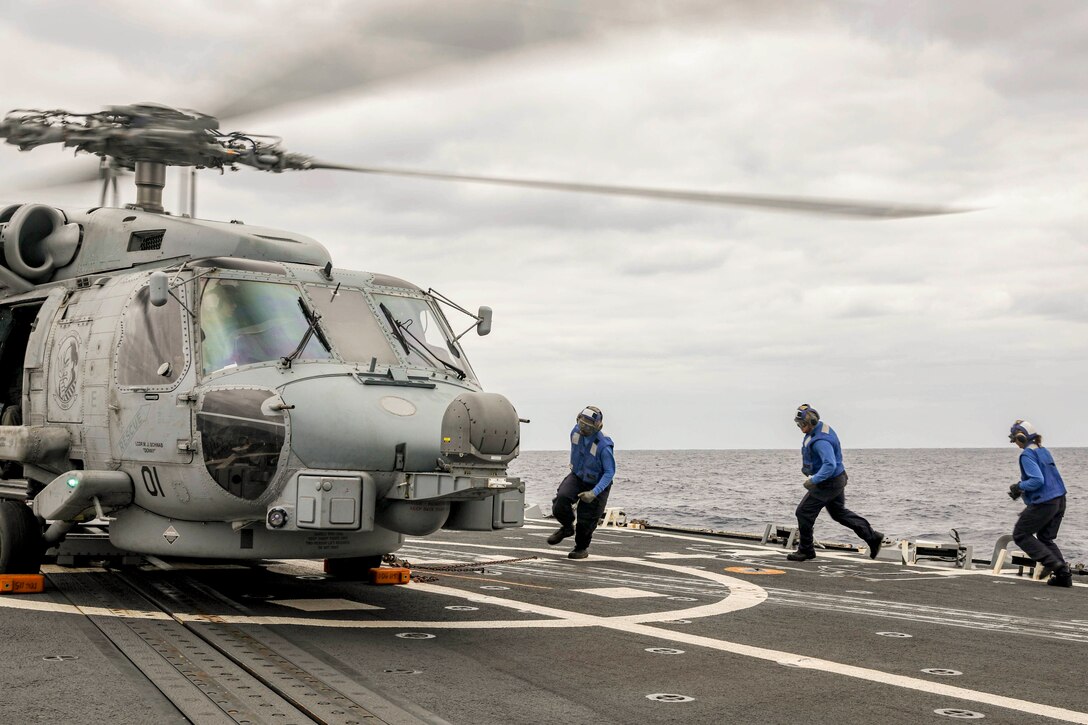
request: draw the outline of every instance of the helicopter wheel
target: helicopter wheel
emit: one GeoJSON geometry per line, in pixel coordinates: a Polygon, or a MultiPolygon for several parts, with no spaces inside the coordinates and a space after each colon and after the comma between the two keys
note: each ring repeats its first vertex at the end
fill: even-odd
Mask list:
{"type": "Polygon", "coordinates": [[[375,556],[328,559],[324,560],[324,572],[333,577],[348,580],[365,580],[369,578],[369,569],[381,567],[382,561],[382,555],[373,555],[375,556]]]}
{"type": "Polygon", "coordinates": [[[35,574],[39,572],[44,552],[44,542],[42,537],[41,524],[27,505],[20,502],[6,500],[0,502],[0,573],[35,574]]]}

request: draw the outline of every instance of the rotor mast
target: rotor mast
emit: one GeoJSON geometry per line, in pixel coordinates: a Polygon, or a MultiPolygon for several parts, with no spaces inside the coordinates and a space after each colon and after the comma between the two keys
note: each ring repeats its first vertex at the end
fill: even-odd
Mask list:
{"type": "Polygon", "coordinates": [[[163,192],[165,187],[166,165],[160,162],[138,161],[135,164],[135,183],[137,191],[136,206],[148,212],[159,213],[165,212],[162,202],[163,192]]]}

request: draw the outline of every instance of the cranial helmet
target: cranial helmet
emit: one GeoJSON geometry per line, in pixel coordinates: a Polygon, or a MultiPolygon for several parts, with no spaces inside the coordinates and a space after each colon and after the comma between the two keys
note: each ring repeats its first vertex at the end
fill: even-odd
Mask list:
{"type": "Polygon", "coordinates": [[[1035,442],[1039,439],[1040,435],[1029,421],[1021,420],[1016,420],[1010,429],[1009,436],[1010,442],[1025,443],[1035,442]]]}
{"type": "Polygon", "coordinates": [[[600,409],[594,406],[588,406],[577,415],[577,424],[582,435],[591,435],[601,430],[603,423],[603,414],[600,409]]]}
{"type": "Polygon", "coordinates": [[[807,403],[798,406],[794,419],[795,424],[799,427],[803,425],[814,425],[820,420],[820,414],[807,403]]]}

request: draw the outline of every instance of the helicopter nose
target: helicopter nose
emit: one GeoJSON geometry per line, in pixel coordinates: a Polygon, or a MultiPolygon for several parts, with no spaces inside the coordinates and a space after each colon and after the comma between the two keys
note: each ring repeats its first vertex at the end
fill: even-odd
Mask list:
{"type": "Polygon", "coordinates": [[[282,389],[281,396],[289,407],[291,449],[306,467],[318,469],[382,471],[403,470],[433,470],[440,453],[440,436],[443,417],[450,403],[462,389],[450,389],[444,386],[396,386],[361,382],[352,376],[326,376],[291,382],[282,389]]]}

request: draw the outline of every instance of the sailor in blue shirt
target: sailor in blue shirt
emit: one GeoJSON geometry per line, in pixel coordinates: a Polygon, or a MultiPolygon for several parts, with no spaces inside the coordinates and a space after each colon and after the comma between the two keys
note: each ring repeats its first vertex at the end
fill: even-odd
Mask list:
{"type": "Polygon", "coordinates": [[[1020,480],[1010,486],[1009,495],[1015,500],[1022,496],[1026,507],[1020,515],[1012,533],[1016,544],[1035,561],[1043,565],[1044,570],[1052,573],[1047,583],[1053,586],[1072,587],[1072,573],[1055,541],[1066,507],[1066,488],[1052,456],[1042,445],[1042,437],[1028,421],[1018,420],[1010,427],[1009,439],[1022,450],[1019,458],[1020,480]]]}
{"type": "Polygon", "coordinates": [[[796,509],[798,525],[798,549],[787,556],[790,561],[803,561],[815,558],[814,524],[821,510],[826,509],[833,520],[849,528],[868,545],[870,558],[875,559],[881,547],[883,534],[874,530],[867,520],[845,507],[845,489],[848,478],[844,467],[840,442],[837,435],[829,425],[821,421],[818,412],[807,404],[802,404],[797,410],[793,421],[805,435],[802,446],[802,473],[808,477],[803,484],[807,492],[796,509]]]}
{"type": "Polygon", "coordinates": [[[592,535],[605,508],[616,468],[612,440],[602,432],[603,414],[598,407],[588,406],[578,414],[575,427],[571,432],[570,474],[559,485],[553,504],[553,514],[561,526],[547,540],[550,545],[555,545],[571,535],[575,535],[575,547],[567,556],[572,559],[586,559],[592,535]],[[577,525],[573,510],[577,504],[577,525]]]}

